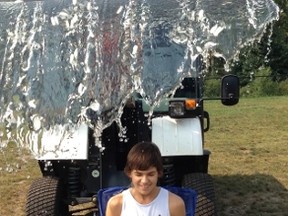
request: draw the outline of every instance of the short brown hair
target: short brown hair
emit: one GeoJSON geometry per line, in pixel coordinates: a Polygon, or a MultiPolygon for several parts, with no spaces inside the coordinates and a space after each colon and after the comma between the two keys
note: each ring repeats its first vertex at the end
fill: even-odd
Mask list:
{"type": "Polygon", "coordinates": [[[159,149],[157,145],[151,142],[141,142],[134,145],[129,152],[127,156],[127,160],[126,165],[124,169],[124,172],[128,175],[130,174],[132,170],[146,170],[150,168],[151,167],[156,167],[157,170],[159,174],[159,177],[161,177],[163,173],[163,167],[161,154],[159,149]]]}

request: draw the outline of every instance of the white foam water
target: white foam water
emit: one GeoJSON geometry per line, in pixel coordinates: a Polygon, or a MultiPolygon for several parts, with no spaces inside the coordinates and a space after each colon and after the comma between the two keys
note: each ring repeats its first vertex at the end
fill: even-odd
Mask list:
{"type": "Polygon", "coordinates": [[[124,105],[134,92],[138,92],[152,106],[176,88],[184,76],[200,76],[196,62],[199,55],[203,56],[205,60],[212,53],[225,59],[229,63],[245,45],[260,38],[268,24],[278,19],[279,9],[272,0],[239,0],[235,1],[221,0],[137,0],[58,0],[24,1],[0,1],[0,63],[0,120],[1,146],[4,146],[7,140],[14,140],[21,146],[33,146],[33,152],[39,154],[43,130],[52,130],[61,126],[61,134],[73,133],[75,126],[85,123],[95,128],[95,133],[100,134],[102,130],[114,121],[119,122],[124,105]]]}

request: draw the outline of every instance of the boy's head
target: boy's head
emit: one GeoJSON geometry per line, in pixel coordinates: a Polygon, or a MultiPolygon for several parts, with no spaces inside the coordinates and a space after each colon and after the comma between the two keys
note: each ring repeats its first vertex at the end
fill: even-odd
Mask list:
{"type": "Polygon", "coordinates": [[[163,173],[163,167],[161,154],[159,149],[158,146],[151,142],[140,142],[133,146],[129,152],[127,156],[127,160],[126,165],[124,169],[124,171],[128,177],[132,170],[146,170],[150,168],[150,167],[154,167],[158,170],[158,175],[161,177],[163,173]]]}

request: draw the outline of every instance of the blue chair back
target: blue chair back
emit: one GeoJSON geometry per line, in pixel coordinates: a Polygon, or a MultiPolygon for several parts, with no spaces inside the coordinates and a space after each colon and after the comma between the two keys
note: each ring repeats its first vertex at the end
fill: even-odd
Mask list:
{"type": "MultiPolygon", "coordinates": [[[[186,216],[194,216],[195,212],[197,199],[197,192],[189,188],[185,188],[173,186],[166,186],[162,188],[164,188],[168,190],[173,193],[177,194],[179,196],[184,200],[185,204],[186,212],[186,216]]],[[[117,186],[116,187],[112,187],[101,189],[99,190],[98,195],[98,205],[100,216],[105,216],[105,213],[107,205],[108,200],[113,196],[119,193],[128,188],[129,187],[117,186]]]]}

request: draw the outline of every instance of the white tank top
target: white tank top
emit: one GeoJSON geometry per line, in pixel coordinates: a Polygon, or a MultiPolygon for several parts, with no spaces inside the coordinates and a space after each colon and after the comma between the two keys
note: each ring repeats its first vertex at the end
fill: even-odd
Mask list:
{"type": "Polygon", "coordinates": [[[123,197],[122,206],[121,216],[170,216],[169,207],[169,191],[165,189],[161,188],[160,187],[160,191],[156,198],[151,202],[147,204],[141,204],[136,201],[132,195],[129,189],[123,191],[122,194],[123,197]]]}

